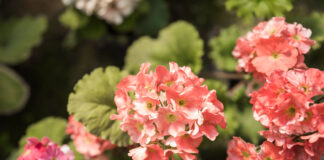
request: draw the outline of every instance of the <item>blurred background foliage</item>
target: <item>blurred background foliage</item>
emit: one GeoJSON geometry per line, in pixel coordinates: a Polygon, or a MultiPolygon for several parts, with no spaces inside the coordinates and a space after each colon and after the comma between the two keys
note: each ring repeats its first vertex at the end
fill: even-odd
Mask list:
{"type": "MultiPolygon", "coordinates": [[[[226,131],[219,128],[220,134],[214,143],[205,139],[200,147],[199,159],[209,159],[216,156],[220,159],[225,159],[228,140],[233,136],[241,136],[247,141],[258,145],[263,139],[256,133],[264,128],[253,119],[249,99],[247,95],[259,86],[247,75],[235,72],[236,62],[231,53],[239,36],[243,35],[257,23],[275,16],[285,16],[288,22],[298,22],[311,29],[313,33],[312,38],[318,42],[306,56],[306,62],[309,67],[324,69],[323,57],[324,23],[324,2],[320,0],[191,0],[182,1],[162,0],[142,0],[133,13],[125,19],[121,25],[110,25],[95,16],[89,16],[71,6],[66,7],[59,1],[23,0],[0,0],[0,149],[0,159],[14,159],[24,145],[25,136],[33,136],[40,137],[45,134],[57,143],[68,142],[64,132],[67,115],[67,105],[70,93],[75,91],[75,96],[70,96],[70,103],[73,99],[75,103],[69,104],[69,112],[78,113],[77,107],[79,98],[86,99],[87,88],[102,84],[108,87],[98,97],[107,93],[107,97],[101,97],[106,105],[112,108],[106,113],[113,113],[115,108],[111,101],[113,94],[112,83],[107,84],[105,78],[100,81],[96,76],[133,74],[137,72],[140,63],[149,61],[154,65],[165,65],[169,61],[174,61],[182,65],[190,66],[193,71],[206,79],[205,83],[211,89],[216,89],[218,98],[223,102],[228,125],[226,131]],[[88,86],[73,88],[76,83],[88,83],[86,77],[82,78],[84,74],[89,73],[97,67],[115,66],[120,69],[112,67],[104,72],[98,70],[91,73],[95,83],[88,86]],[[50,116],[62,118],[44,118],[50,116]]],[[[89,130],[98,128],[95,122],[88,123],[89,130]]],[[[114,159],[122,158],[123,154],[118,155],[107,152],[114,159]]],[[[77,159],[82,159],[82,155],[77,155],[77,159]]],[[[109,133],[101,136],[110,137],[109,133]]],[[[115,123],[108,124],[116,127],[115,123]]],[[[86,118],[84,114],[79,117],[86,118]]],[[[103,128],[96,132],[107,129],[103,128]]]]}

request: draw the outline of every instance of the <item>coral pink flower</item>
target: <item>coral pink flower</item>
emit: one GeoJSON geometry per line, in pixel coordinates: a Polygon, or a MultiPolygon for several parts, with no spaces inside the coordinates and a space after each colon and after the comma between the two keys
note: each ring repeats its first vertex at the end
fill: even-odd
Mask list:
{"type": "Polygon", "coordinates": [[[256,160],[257,158],[257,154],[255,148],[255,147],[253,144],[247,143],[245,141],[238,137],[233,137],[233,140],[230,141],[228,145],[227,153],[228,155],[227,160],[256,160]]]}
{"type": "Polygon", "coordinates": [[[312,108],[314,115],[313,114],[314,119],[314,123],[316,123],[317,127],[319,133],[324,135],[324,103],[319,103],[321,104],[316,104],[312,106],[312,108]]]}
{"type": "Polygon", "coordinates": [[[235,47],[232,53],[235,58],[238,59],[238,63],[237,70],[242,71],[248,72],[253,74],[255,78],[259,79],[260,81],[264,81],[271,73],[278,70],[283,71],[287,71],[292,68],[307,68],[303,61],[304,60],[304,56],[315,42],[309,38],[311,34],[310,30],[302,27],[302,25],[298,24],[289,24],[285,22],[285,18],[281,17],[273,17],[272,19],[266,22],[262,22],[255,26],[251,32],[249,32],[244,36],[239,38],[235,47]]]}
{"type": "Polygon", "coordinates": [[[323,80],[324,72],[317,69],[310,68],[305,70],[297,69],[290,70],[286,72],[280,71],[276,71],[271,74],[262,88],[252,94],[252,98],[250,102],[253,104],[253,110],[255,119],[260,122],[270,130],[260,132],[267,140],[276,144],[276,146],[282,147],[282,152],[288,157],[299,157],[296,159],[313,159],[320,156],[318,144],[324,138],[324,103],[317,104],[311,97],[322,94],[323,94],[323,80]],[[299,150],[304,149],[303,152],[299,150]]]}
{"type": "Polygon", "coordinates": [[[288,71],[286,77],[286,78],[289,83],[287,83],[287,88],[293,92],[298,92],[302,93],[306,95],[310,98],[316,95],[323,94],[322,88],[324,88],[324,80],[323,82],[324,76],[324,72],[314,68],[309,68],[311,69],[303,70],[297,69],[288,71]]]}
{"type": "Polygon", "coordinates": [[[71,137],[75,145],[77,151],[83,155],[87,158],[93,158],[102,154],[104,152],[103,151],[115,148],[115,145],[111,144],[109,140],[105,140],[92,134],[88,132],[84,126],[79,122],[75,120],[74,120],[73,116],[70,116],[68,125],[66,129],[67,134],[71,134],[71,137]]]}
{"type": "Polygon", "coordinates": [[[162,148],[159,147],[161,146],[155,145],[148,145],[146,146],[142,146],[135,148],[131,150],[130,151],[128,155],[132,157],[133,160],[167,160],[168,158],[164,156],[164,152],[162,148]]]}
{"type": "Polygon", "coordinates": [[[283,157],[279,154],[282,149],[282,148],[276,146],[272,143],[268,141],[264,141],[262,145],[260,147],[261,149],[259,153],[258,154],[259,159],[262,160],[284,160],[284,157],[283,157]]]}
{"type": "Polygon", "coordinates": [[[300,52],[304,54],[308,52],[310,49],[315,43],[315,41],[311,40],[310,37],[312,33],[310,29],[302,28],[304,27],[300,24],[295,23],[293,24],[289,24],[288,23],[287,28],[285,31],[285,35],[286,33],[289,38],[291,46],[297,47],[300,52]]]}
{"type": "Polygon", "coordinates": [[[255,67],[257,71],[268,76],[273,72],[277,70],[283,71],[287,71],[288,69],[292,68],[296,65],[297,61],[298,51],[294,48],[290,47],[287,40],[283,38],[274,38],[270,39],[263,39],[259,40],[259,42],[256,46],[256,53],[257,57],[255,57],[252,61],[253,66],[255,67]]]}
{"type": "Polygon", "coordinates": [[[115,100],[118,114],[110,116],[111,119],[121,121],[120,126],[123,131],[128,133],[133,141],[140,144],[142,146],[131,151],[129,155],[136,159],[144,159],[160,154],[151,154],[149,144],[155,144],[161,148],[167,148],[166,155],[177,153],[186,159],[195,159],[196,157],[191,153],[198,153],[197,147],[200,145],[203,135],[206,135],[209,139],[214,140],[218,134],[216,127],[217,124],[224,128],[226,127],[223,109],[223,104],[216,98],[216,90],[209,91],[206,85],[202,85],[204,79],[198,77],[193,73],[189,67],[180,67],[172,61],[169,65],[169,70],[163,66],[157,66],[155,72],[149,71],[150,63],[143,63],[139,72],[136,76],[131,75],[126,77],[117,85],[117,89],[115,95],[115,100]]]}
{"type": "Polygon", "coordinates": [[[199,146],[202,141],[202,137],[200,137],[196,139],[192,138],[189,134],[184,134],[186,135],[175,137],[175,138],[171,136],[166,140],[166,144],[171,146],[172,147],[177,147],[178,150],[183,151],[187,153],[197,153],[199,152],[196,148],[199,146]]]}
{"type": "Polygon", "coordinates": [[[175,137],[180,136],[185,134],[185,127],[188,122],[182,115],[175,111],[170,110],[172,109],[166,108],[160,108],[159,110],[159,114],[156,122],[157,128],[162,136],[164,136],[171,135],[175,137]]]}

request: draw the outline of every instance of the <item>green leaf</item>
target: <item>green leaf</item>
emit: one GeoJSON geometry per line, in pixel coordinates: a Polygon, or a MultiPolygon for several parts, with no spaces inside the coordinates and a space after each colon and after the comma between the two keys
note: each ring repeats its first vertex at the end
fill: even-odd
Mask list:
{"type": "Polygon", "coordinates": [[[99,38],[103,37],[106,33],[106,28],[105,23],[97,18],[91,17],[89,21],[86,25],[81,28],[80,28],[79,32],[82,38],[93,40],[99,39],[99,38]]]}
{"type": "Polygon", "coordinates": [[[141,33],[144,34],[152,35],[156,34],[159,30],[167,25],[169,18],[168,8],[166,2],[163,0],[148,0],[149,8],[149,10],[146,14],[141,17],[140,16],[136,26],[136,30],[141,33]]]}
{"type": "Polygon", "coordinates": [[[216,90],[217,97],[222,103],[226,98],[228,96],[226,96],[228,89],[228,84],[224,81],[217,80],[211,79],[206,79],[203,83],[207,85],[209,90],[214,89],[216,90]]]}
{"type": "Polygon", "coordinates": [[[261,137],[258,132],[262,130],[264,130],[264,128],[261,124],[261,123],[255,120],[253,116],[252,109],[250,105],[247,105],[244,110],[239,116],[240,128],[239,127],[240,135],[247,137],[252,143],[257,144],[261,138],[261,137]]]}
{"type": "Polygon", "coordinates": [[[240,125],[239,116],[240,118],[240,113],[238,110],[236,105],[232,103],[224,103],[224,108],[225,108],[224,112],[227,124],[226,129],[222,129],[221,127],[217,126],[217,128],[219,132],[219,137],[216,138],[227,139],[231,139],[235,134],[240,125]]]}
{"type": "Polygon", "coordinates": [[[84,26],[88,23],[89,19],[90,18],[83,13],[77,10],[72,7],[70,7],[66,9],[65,12],[62,13],[59,18],[60,23],[64,26],[71,29],[71,30],[75,30],[80,28],[84,26]]]}
{"type": "Polygon", "coordinates": [[[219,36],[215,37],[210,40],[209,45],[211,49],[210,56],[217,67],[218,69],[228,71],[235,71],[237,64],[237,60],[232,56],[232,52],[235,46],[237,39],[245,32],[241,30],[243,29],[236,26],[231,26],[231,27],[224,29],[221,30],[219,36]]]}
{"type": "Polygon", "coordinates": [[[291,0],[226,0],[225,6],[226,5],[226,10],[234,10],[237,12],[237,16],[245,18],[246,20],[250,20],[255,16],[259,18],[269,18],[275,16],[282,16],[285,12],[290,11],[293,7],[291,0]]]}
{"type": "Polygon", "coordinates": [[[13,150],[7,159],[8,160],[17,160],[17,159],[23,151],[22,149],[21,151],[18,149],[14,149],[16,150],[13,150]]]}
{"type": "Polygon", "coordinates": [[[320,48],[321,44],[324,40],[324,27],[323,29],[324,23],[324,18],[323,20],[324,13],[317,12],[313,12],[311,15],[309,15],[301,17],[299,15],[298,19],[296,16],[296,20],[297,20],[302,23],[304,27],[311,29],[312,33],[311,39],[315,40],[317,42],[313,48],[316,49],[320,48]]]}
{"type": "Polygon", "coordinates": [[[0,24],[0,62],[5,63],[12,64],[16,64],[25,60],[30,56],[31,49],[35,46],[41,42],[42,33],[43,34],[47,27],[47,19],[42,16],[37,17],[33,18],[28,16],[20,19],[10,19],[4,23],[0,24]]]}
{"type": "Polygon", "coordinates": [[[15,73],[15,72],[8,68],[0,65],[0,114],[11,114],[16,112],[22,109],[24,106],[29,96],[29,89],[26,83],[22,80],[20,76],[15,73]]]}
{"type": "Polygon", "coordinates": [[[128,50],[125,60],[125,69],[133,73],[137,72],[141,63],[146,62],[151,62],[153,66],[160,65],[167,65],[171,61],[177,62],[181,66],[190,66],[193,72],[197,73],[201,70],[202,64],[201,56],[203,55],[203,42],[201,38],[200,40],[199,34],[195,28],[190,24],[186,22],[182,21],[177,22],[173,23],[164,29],[160,31],[159,35],[157,39],[152,39],[148,37],[143,37],[133,43],[128,50]]]}
{"type": "Polygon", "coordinates": [[[75,159],[73,160],[85,160],[85,159],[82,154],[81,154],[77,152],[74,144],[73,141],[70,141],[68,144],[68,145],[73,152],[75,157],[75,159]]]}
{"type": "Polygon", "coordinates": [[[29,126],[26,132],[25,136],[24,136],[20,139],[19,144],[20,148],[24,147],[26,143],[26,139],[30,137],[35,137],[39,139],[40,140],[45,136],[47,137],[59,145],[61,145],[66,135],[65,132],[65,130],[67,123],[66,119],[53,117],[48,117],[46,118],[45,118],[40,121],[29,126]]]}
{"type": "Polygon", "coordinates": [[[133,143],[132,142],[127,134],[127,133],[122,132],[119,126],[120,121],[114,120],[110,120],[110,115],[117,113],[116,108],[114,101],[114,93],[116,89],[116,86],[120,81],[123,78],[128,74],[124,71],[121,72],[118,68],[110,66],[105,69],[101,68],[97,68],[88,75],[85,75],[82,79],[78,81],[74,88],[74,92],[70,94],[69,98],[68,107],[68,112],[72,115],[86,127],[89,132],[105,139],[109,140],[114,144],[121,146],[126,146],[133,143]]]}
{"type": "Polygon", "coordinates": [[[145,36],[143,37],[142,37],[137,40],[128,48],[126,57],[125,58],[125,64],[124,68],[130,72],[132,73],[136,73],[139,69],[141,63],[146,62],[152,62],[152,56],[151,58],[152,52],[152,48],[155,48],[156,42],[152,39],[149,37],[145,36]]]}

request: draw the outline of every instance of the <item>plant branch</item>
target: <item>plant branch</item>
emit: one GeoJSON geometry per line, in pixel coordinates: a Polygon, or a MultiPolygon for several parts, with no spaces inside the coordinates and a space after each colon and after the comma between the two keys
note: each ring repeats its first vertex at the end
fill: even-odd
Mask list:
{"type": "Polygon", "coordinates": [[[217,71],[213,72],[203,72],[199,75],[205,78],[221,79],[226,79],[241,80],[245,79],[245,75],[242,73],[232,73],[217,71]]]}

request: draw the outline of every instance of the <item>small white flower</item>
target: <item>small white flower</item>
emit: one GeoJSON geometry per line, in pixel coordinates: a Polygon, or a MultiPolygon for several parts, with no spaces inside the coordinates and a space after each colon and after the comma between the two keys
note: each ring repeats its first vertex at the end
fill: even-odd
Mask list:
{"type": "Polygon", "coordinates": [[[124,18],[130,15],[134,10],[140,0],[62,0],[64,5],[67,5],[74,4],[77,9],[81,10],[87,14],[87,15],[91,15],[95,14],[100,18],[105,20],[109,23],[113,24],[118,25],[122,23],[124,18]]]}

